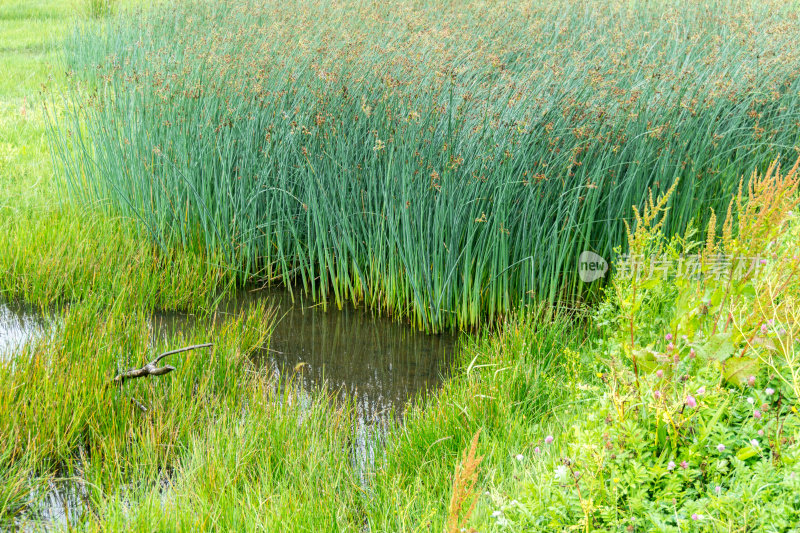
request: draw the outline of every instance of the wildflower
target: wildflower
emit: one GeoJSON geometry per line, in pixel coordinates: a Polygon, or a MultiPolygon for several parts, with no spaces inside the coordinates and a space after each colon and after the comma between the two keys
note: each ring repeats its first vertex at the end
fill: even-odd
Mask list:
{"type": "Polygon", "coordinates": [[[678,364],[680,362],[680,358],[678,354],[677,353],[673,356],[673,360],[674,364],[678,364]]]}
{"type": "Polygon", "coordinates": [[[693,396],[689,395],[686,399],[686,405],[691,408],[693,408],[697,407],[697,403],[695,398],[693,396]]]}
{"type": "Polygon", "coordinates": [[[756,381],[756,377],[752,375],[750,377],[749,375],[747,382],[750,387],[754,386],[756,381]]]}
{"type": "Polygon", "coordinates": [[[654,398],[656,399],[660,399],[662,395],[660,391],[659,390],[655,390],[653,393],[654,398]]]}
{"type": "Polygon", "coordinates": [[[764,431],[763,429],[759,429],[757,433],[758,433],[759,436],[763,436],[764,435],[764,431]]]}
{"type": "Polygon", "coordinates": [[[554,439],[555,438],[551,435],[547,435],[544,440],[545,444],[549,444],[553,443],[554,439]]]}
{"type": "Polygon", "coordinates": [[[751,405],[755,404],[754,403],[754,399],[753,397],[749,397],[745,400],[751,405]]]}
{"type": "Polygon", "coordinates": [[[755,448],[758,448],[759,446],[759,441],[756,439],[752,439],[750,442],[751,446],[755,448]]]}
{"type": "Polygon", "coordinates": [[[697,390],[697,394],[700,395],[706,394],[705,393],[706,391],[704,386],[702,386],[697,390]]]}
{"type": "Polygon", "coordinates": [[[667,346],[667,350],[671,352],[672,350],[673,352],[674,348],[675,348],[674,343],[670,342],[667,346]]]}
{"type": "Polygon", "coordinates": [[[765,335],[768,333],[768,329],[766,324],[762,324],[761,329],[761,333],[765,335]]]}
{"type": "Polygon", "coordinates": [[[537,454],[539,454],[541,450],[539,446],[537,446],[534,448],[534,452],[537,454]]]}
{"type": "Polygon", "coordinates": [[[762,417],[762,413],[757,409],[755,409],[753,415],[755,419],[759,419],[762,417]]]}
{"type": "Polygon", "coordinates": [[[667,341],[671,341],[673,339],[673,335],[671,333],[667,333],[665,336],[665,340],[667,341]]]}
{"type": "Polygon", "coordinates": [[[522,461],[524,460],[524,456],[521,454],[518,454],[514,456],[517,461],[522,461]]]}
{"type": "Polygon", "coordinates": [[[667,470],[671,471],[675,468],[676,464],[675,465],[674,461],[669,461],[668,465],[667,466],[667,470]]]}
{"type": "Polygon", "coordinates": [[[724,444],[721,443],[716,446],[718,447],[716,447],[719,452],[723,452],[726,448],[724,444]]]}
{"type": "Polygon", "coordinates": [[[714,492],[718,495],[720,494],[722,489],[721,486],[717,485],[714,490],[716,491],[714,492]]]}
{"type": "Polygon", "coordinates": [[[702,520],[703,516],[703,515],[695,513],[694,512],[691,516],[691,519],[694,521],[702,520]]]}
{"type": "Polygon", "coordinates": [[[767,387],[765,390],[766,395],[770,396],[774,394],[775,392],[776,391],[772,388],[767,387]]]}
{"type": "Polygon", "coordinates": [[[767,262],[767,260],[765,259],[761,259],[760,262],[760,264],[765,265],[767,262]]]}
{"type": "Polygon", "coordinates": [[[761,406],[761,410],[764,411],[765,411],[769,409],[769,405],[767,403],[763,403],[761,406]]]}
{"type": "Polygon", "coordinates": [[[694,359],[696,357],[696,353],[694,349],[695,348],[691,348],[690,350],[689,357],[690,359],[694,359]]]}
{"type": "Polygon", "coordinates": [[[619,483],[620,481],[621,480],[617,477],[616,477],[612,479],[614,483],[619,483]]]}
{"type": "Polygon", "coordinates": [[[490,515],[494,518],[498,518],[502,517],[503,513],[501,510],[496,510],[490,515]]]}
{"type": "Polygon", "coordinates": [[[680,465],[683,470],[686,470],[688,467],[688,462],[685,460],[681,462],[680,465]]]}
{"type": "Polygon", "coordinates": [[[657,369],[656,375],[658,378],[662,378],[663,376],[663,370],[659,369],[658,371],[657,369]]]}
{"type": "Polygon", "coordinates": [[[508,504],[511,506],[515,506],[519,505],[519,503],[518,501],[514,499],[508,504]]]}

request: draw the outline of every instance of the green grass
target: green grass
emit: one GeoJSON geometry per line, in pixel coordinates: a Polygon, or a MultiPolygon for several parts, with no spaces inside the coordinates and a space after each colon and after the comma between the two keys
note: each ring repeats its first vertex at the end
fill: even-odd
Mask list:
{"type": "Polygon", "coordinates": [[[274,314],[262,303],[238,318],[219,322],[211,329],[203,324],[163,343],[150,338],[147,315],[122,304],[110,306],[84,301],[63,314],[63,326],[49,339],[28,347],[0,363],[0,430],[4,436],[0,453],[6,460],[0,475],[11,480],[2,490],[12,496],[4,501],[0,518],[7,525],[11,517],[30,521],[36,514],[21,514],[37,495],[33,490],[49,479],[69,478],[87,488],[90,510],[80,523],[60,524],[88,529],[185,530],[233,529],[287,526],[287,530],[330,530],[338,523],[353,523],[359,491],[347,444],[353,429],[348,410],[333,410],[322,393],[308,404],[299,402],[294,387],[278,384],[268,370],[259,369],[250,362],[250,352],[266,347],[274,314]],[[163,349],[213,340],[214,348],[171,356],[167,362],[178,369],[165,377],[132,380],[119,387],[108,383],[120,369],[139,367],[163,349]],[[133,404],[134,399],[149,409],[143,413],[133,404]]]}
{"type": "Polygon", "coordinates": [[[22,517],[30,522],[36,514],[20,514],[28,507],[36,509],[36,489],[52,479],[70,479],[87,489],[90,510],[79,523],[67,524],[82,530],[190,531],[213,530],[360,531],[366,523],[374,531],[440,530],[446,519],[452,472],[460,451],[478,428],[482,428],[481,453],[486,453],[485,469],[498,479],[512,475],[510,456],[528,452],[540,432],[551,428],[566,411],[552,412],[566,400],[559,383],[566,351],[580,347],[581,335],[566,321],[550,322],[535,314],[508,323],[501,338],[477,337],[463,352],[457,379],[408,413],[406,425],[393,425],[384,436],[388,444],[364,470],[357,468],[353,412],[348,404],[334,405],[321,390],[302,395],[253,365],[247,354],[267,342],[273,316],[263,304],[232,320],[222,321],[210,328],[201,320],[180,336],[155,340],[147,327],[147,313],[120,300],[112,305],[87,300],[59,313],[63,322],[52,338],[25,348],[0,365],[0,432],[7,437],[0,446],[0,457],[8,457],[5,492],[12,494],[1,518],[22,517]],[[107,385],[119,369],[139,366],[165,348],[214,341],[214,350],[189,352],[168,359],[178,369],[165,377],[132,380],[120,388],[107,385]],[[146,405],[149,411],[142,414],[131,399],[146,405]]]}
{"type": "MultiPolygon", "coordinates": [[[[479,497],[470,525],[484,532],[503,529],[491,515],[500,508],[520,524],[539,524],[550,515],[581,517],[574,495],[553,484],[553,469],[560,457],[555,447],[533,460],[544,436],[579,433],[601,385],[596,336],[607,337],[585,323],[538,308],[514,311],[515,291],[534,290],[537,296],[570,296],[569,278],[562,287],[554,276],[568,270],[572,246],[583,242],[568,229],[594,227],[586,242],[617,242],[620,229],[590,226],[602,218],[629,217],[629,208],[661,174],[684,179],[671,230],[682,226],[731,187],[737,174],[758,165],[773,150],[794,145],[792,113],[777,114],[772,105],[792,104],[790,90],[758,104],[764,140],[748,138],[750,123],[736,112],[758,100],[794,66],[794,48],[785,39],[795,20],[787,16],[764,36],[722,40],[718,75],[731,82],[730,66],[751,51],[786,45],[779,58],[763,56],[772,70],[751,86],[745,73],[754,65],[745,59],[732,87],[743,90],[739,107],[700,108],[697,117],[674,109],[656,120],[686,119],[674,125],[677,135],[705,125],[687,145],[669,145],[696,165],[679,171],[665,158],[625,167],[632,184],[613,186],[594,175],[615,157],[589,149],[571,184],[558,185],[558,171],[539,184],[516,184],[520,169],[533,162],[534,120],[476,133],[486,144],[519,127],[512,159],[481,162],[477,149],[502,152],[508,145],[475,144],[469,105],[450,131],[456,141],[443,156],[443,114],[422,114],[385,138],[393,122],[380,116],[399,105],[407,85],[388,97],[375,72],[358,62],[373,57],[379,72],[402,73],[404,53],[413,75],[424,74],[408,109],[430,110],[431,86],[448,86],[431,67],[476,64],[485,81],[457,71],[453,98],[469,86],[485,105],[490,86],[515,80],[533,60],[514,58],[522,21],[539,20],[541,34],[530,37],[533,48],[546,46],[543,35],[575,44],[590,21],[587,12],[557,13],[534,3],[530,19],[514,9],[485,21],[472,6],[443,6],[441,22],[427,3],[384,15],[383,26],[370,19],[380,7],[359,5],[368,24],[359,24],[350,4],[324,11],[330,21],[373,43],[388,43],[390,33],[407,37],[386,49],[351,48],[348,61],[331,53],[344,37],[330,37],[328,52],[313,48],[326,38],[314,31],[322,6],[303,4],[294,27],[275,20],[277,35],[254,38],[252,44],[298,42],[297,63],[276,69],[278,82],[293,69],[298,90],[268,109],[291,112],[300,126],[324,106],[342,138],[307,135],[308,160],[285,124],[274,127],[269,168],[245,144],[257,129],[240,123],[220,132],[219,153],[177,136],[149,112],[210,111],[215,121],[235,116],[210,93],[192,108],[137,101],[118,79],[113,99],[72,116],[54,96],[65,88],[59,48],[52,39],[75,15],[86,16],[87,3],[38,2],[0,5],[0,25],[13,31],[0,34],[0,67],[20,82],[0,79],[0,282],[0,297],[47,306],[57,325],[53,335],[0,361],[0,528],[47,528],[34,514],[52,483],[69,479],[87,492],[86,513],[76,521],[55,524],[56,529],[86,531],[441,531],[446,521],[454,468],[475,432],[481,429],[479,497]],[[299,392],[255,365],[249,353],[269,342],[273,312],[261,303],[238,317],[212,322],[214,297],[232,286],[232,264],[258,276],[273,276],[333,293],[334,301],[358,298],[431,329],[504,317],[496,327],[465,337],[451,379],[408,412],[404,424],[391,423],[375,449],[375,464],[354,462],[353,406],[333,403],[322,391],[299,392]],[[107,122],[82,122],[86,144],[66,169],[89,169],[77,203],[67,196],[48,152],[44,101],[59,119],[101,118],[107,122]],[[171,165],[151,152],[161,138],[176,141],[163,155],[192,157],[177,164],[213,205],[216,219],[168,208],[152,219],[147,201],[126,210],[118,202],[155,175],[173,188],[152,201],[199,209],[171,165]],[[106,385],[118,370],[141,365],[161,350],[210,340],[214,350],[182,353],[167,360],[178,369],[164,377],[133,380],[120,389],[106,385]],[[349,96],[329,101],[307,69],[319,57],[332,59],[322,68],[364,75],[347,83],[349,96]],[[199,319],[180,335],[155,339],[147,321],[155,309],[191,309],[199,319]],[[276,228],[265,228],[261,240],[236,249],[213,239],[264,224],[240,218],[252,208],[253,217],[275,212],[276,228]],[[258,181],[225,181],[233,165],[248,163],[276,184],[260,196],[252,196],[258,181]],[[438,190],[427,171],[414,176],[415,169],[461,152],[463,166],[439,171],[438,190]],[[537,252],[562,263],[520,273],[507,263],[537,252]],[[527,517],[523,509],[536,509],[538,489],[573,502],[527,517]],[[489,25],[493,32],[476,55],[439,55],[474,42],[489,25]],[[123,129],[135,141],[122,165],[114,141],[123,129]],[[708,144],[714,108],[730,136],[708,144]],[[467,171],[485,165],[490,179],[460,182],[467,171]],[[431,143],[416,162],[408,153],[417,141],[431,143]],[[130,186],[109,204],[107,185],[130,186]],[[258,209],[236,203],[238,191],[250,195],[258,209]],[[544,220],[550,225],[526,235],[522,230],[544,220]],[[135,119],[122,123],[114,113],[127,109],[135,119]],[[579,186],[588,177],[607,189],[579,186]],[[569,31],[555,38],[545,30],[562,27],[569,31]],[[377,152],[371,127],[385,143],[377,152]],[[556,197],[550,212],[535,211],[556,197]],[[570,226],[569,209],[583,216],[570,226]],[[336,121],[357,115],[359,125],[336,121]],[[155,238],[142,222],[155,222],[155,238]],[[292,111],[304,95],[308,106],[292,111]],[[149,407],[141,413],[131,398],[149,407]],[[85,166],[90,155],[101,166],[85,166]]],[[[680,31],[710,23],[713,12],[681,26],[695,12],[671,12],[667,22],[620,8],[622,26],[635,23],[680,31]]],[[[771,19],[765,7],[748,2],[749,8],[713,30],[729,38],[771,19]]],[[[251,26],[243,23],[242,34],[216,45],[246,57],[251,26]]],[[[624,157],[643,157],[662,141],[631,138],[624,157]]],[[[553,87],[582,87],[578,70],[572,77],[552,76],[553,87]]],[[[570,59],[573,50],[566,46],[552,52],[566,61],[603,60],[600,55],[570,59]]],[[[109,47],[131,42],[125,26],[106,41],[109,47]]],[[[689,50],[676,41],[663,52],[675,59],[689,50]]],[[[553,110],[554,136],[571,123],[553,110]]],[[[243,105],[253,94],[220,93],[243,105]]],[[[74,47],[85,41],[72,39],[73,58],[92,55],[74,47]]],[[[563,171],[564,158],[554,155],[545,161],[563,171]]],[[[228,25],[233,15],[220,7],[219,24],[228,25]]],[[[244,74],[211,71],[227,82],[244,74]]],[[[203,124],[193,124],[205,139],[216,139],[203,124]]],[[[653,329],[667,319],[658,315],[645,321],[653,329]]],[[[745,3],[718,2],[723,13],[745,3]]],[[[596,442],[578,442],[591,457],[596,442]]],[[[104,25],[83,26],[83,38],[104,25]]],[[[191,45],[196,36],[174,31],[191,45]]],[[[502,118],[519,119],[511,107],[502,118]]],[[[619,122],[635,131],[642,123],[619,122]]],[[[166,66],[154,60],[151,74],[166,66]]]]}
{"type": "Polygon", "coordinates": [[[68,46],[68,64],[81,79],[54,125],[54,146],[73,197],[80,204],[107,198],[110,210],[137,220],[158,242],[201,245],[220,254],[243,277],[293,284],[340,306],[347,300],[359,301],[424,329],[471,328],[498,319],[532,298],[554,302],[591,296],[577,277],[577,256],[587,248],[607,256],[624,241],[624,223],[634,205],[641,207],[649,191],[662,192],[680,179],[666,228],[669,234],[706,221],[711,209],[723,210],[741,178],[798,144],[797,18],[787,16],[796,3],[718,0],[709,5],[597,0],[579,5],[566,0],[489,8],[483,3],[335,4],[305,0],[259,7],[234,0],[223,2],[189,2],[78,28],[68,46]]]}

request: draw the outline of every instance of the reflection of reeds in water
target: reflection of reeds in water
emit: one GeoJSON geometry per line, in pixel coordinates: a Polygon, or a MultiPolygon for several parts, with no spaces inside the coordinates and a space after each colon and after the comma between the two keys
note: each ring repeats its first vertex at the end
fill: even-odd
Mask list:
{"type": "Polygon", "coordinates": [[[21,306],[0,301],[0,359],[6,354],[10,354],[41,336],[45,328],[45,321],[30,309],[21,306]]]}
{"type": "MultiPolygon", "coordinates": [[[[299,300],[293,302],[287,292],[277,290],[243,293],[223,305],[224,309],[218,316],[232,314],[252,300],[264,300],[275,303],[277,320],[268,348],[255,353],[255,364],[266,365],[286,381],[291,380],[310,390],[324,387],[330,392],[353,399],[359,424],[372,425],[388,417],[401,415],[407,402],[437,386],[446,375],[455,350],[455,337],[448,335],[427,335],[386,319],[373,316],[363,310],[345,306],[343,310],[327,309],[299,300]]],[[[177,334],[182,328],[193,326],[194,318],[178,313],[163,314],[152,317],[156,338],[177,334]]]]}
{"type": "Polygon", "coordinates": [[[209,249],[247,275],[297,284],[337,304],[353,299],[429,330],[476,325],[499,318],[531,296],[552,300],[581,297],[589,287],[578,281],[576,259],[587,248],[606,256],[625,239],[623,219],[629,218],[632,205],[642,205],[650,188],[658,195],[680,178],[665,229],[670,233],[707,219],[711,207],[721,211],[740,177],[796,143],[800,54],[796,2],[725,0],[676,4],[661,0],[520,2],[489,7],[483,2],[329,2],[301,0],[263,4],[232,0],[225,2],[191,2],[141,16],[127,16],[98,31],[87,25],[70,43],[69,61],[95,91],[74,92],[52,139],[74,194],[87,202],[102,196],[162,241],[209,249]]]}

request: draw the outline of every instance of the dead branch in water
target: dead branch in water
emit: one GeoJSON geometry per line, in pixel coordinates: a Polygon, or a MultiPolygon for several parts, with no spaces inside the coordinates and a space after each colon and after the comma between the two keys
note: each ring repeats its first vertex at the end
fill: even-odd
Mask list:
{"type": "Polygon", "coordinates": [[[156,366],[158,362],[167,356],[186,351],[202,348],[211,347],[212,343],[193,345],[162,353],[157,358],[140,368],[126,371],[116,376],[112,381],[122,386],[125,380],[148,376],[152,375],[157,376],[164,375],[176,369],[170,365],[165,365],[160,367],[156,366]]]}

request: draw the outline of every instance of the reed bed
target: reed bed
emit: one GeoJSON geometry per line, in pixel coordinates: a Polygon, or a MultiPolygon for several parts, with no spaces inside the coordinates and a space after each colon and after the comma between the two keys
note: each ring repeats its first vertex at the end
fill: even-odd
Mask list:
{"type": "Polygon", "coordinates": [[[529,299],[570,302],[590,297],[595,289],[578,281],[577,260],[583,249],[609,256],[624,240],[624,219],[653,192],[665,191],[678,179],[665,229],[669,235],[706,222],[711,210],[725,207],[739,180],[777,156],[797,149],[800,94],[797,2],[732,0],[706,2],[629,0],[487,2],[326,2],[311,0],[260,3],[232,0],[221,2],[189,1],[81,26],[68,42],[68,62],[75,84],[57,104],[66,110],[52,122],[53,151],[71,195],[83,203],[107,199],[110,210],[136,219],[141,229],[161,244],[203,247],[222,257],[241,279],[283,283],[339,305],[356,301],[431,331],[472,327],[497,320],[529,299]]]}

